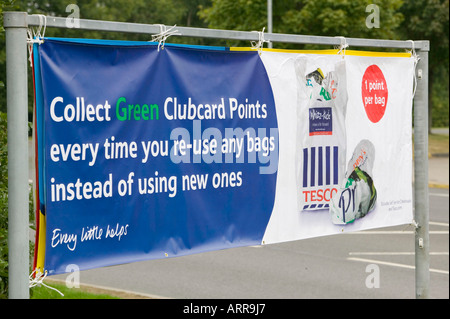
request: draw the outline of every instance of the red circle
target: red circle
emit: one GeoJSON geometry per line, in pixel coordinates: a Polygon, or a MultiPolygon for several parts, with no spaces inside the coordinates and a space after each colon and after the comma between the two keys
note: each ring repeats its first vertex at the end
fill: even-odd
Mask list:
{"type": "Polygon", "coordinates": [[[363,76],[362,81],[362,100],[366,113],[368,117],[371,122],[376,123],[384,116],[388,100],[388,90],[386,81],[382,71],[377,65],[370,65],[366,70],[363,76]]]}

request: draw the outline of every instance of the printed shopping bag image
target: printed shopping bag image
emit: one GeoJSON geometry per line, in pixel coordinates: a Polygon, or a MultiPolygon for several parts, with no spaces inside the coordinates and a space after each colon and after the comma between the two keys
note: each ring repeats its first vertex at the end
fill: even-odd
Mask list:
{"type": "Polygon", "coordinates": [[[376,203],[377,193],[372,176],[372,170],[375,157],[375,150],[373,144],[368,140],[362,140],[355,148],[353,155],[348,164],[346,176],[344,179],[342,187],[333,195],[330,207],[330,213],[333,224],[343,225],[354,222],[357,219],[365,217],[368,213],[374,209],[376,203]]]}
{"type": "Polygon", "coordinates": [[[298,210],[303,211],[308,211],[328,209],[333,194],[338,191],[339,184],[344,175],[346,147],[346,136],[345,121],[347,97],[346,86],[346,76],[345,61],[340,61],[333,65],[334,69],[326,73],[313,61],[301,57],[296,59],[295,63],[298,88],[297,137],[297,160],[296,164],[298,191],[298,210]]]}

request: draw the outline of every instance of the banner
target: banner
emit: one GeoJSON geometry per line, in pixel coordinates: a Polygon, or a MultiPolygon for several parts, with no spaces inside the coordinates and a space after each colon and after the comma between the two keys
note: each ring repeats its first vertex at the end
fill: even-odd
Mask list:
{"type": "Polygon", "coordinates": [[[345,57],[329,52],[263,51],[261,55],[254,51],[239,48],[205,47],[167,44],[161,50],[156,43],[94,40],[47,39],[34,48],[39,195],[39,229],[36,267],[47,270],[49,275],[66,272],[69,265],[84,269],[144,260],[171,257],[233,247],[273,243],[371,228],[408,223],[412,221],[412,160],[411,119],[413,60],[405,55],[357,56],[347,50],[345,57]]]}
{"type": "Polygon", "coordinates": [[[266,244],[410,223],[413,219],[412,180],[412,99],[414,72],[414,61],[408,54],[347,51],[345,56],[337,55],[335,51],[301,51],[264,51],[261,56],[267,71],[274,94],[279,130],[279,161],[275,205],[263,239],[266,244]],[[346,92],[338,92],[343,86],[346,92]]]}

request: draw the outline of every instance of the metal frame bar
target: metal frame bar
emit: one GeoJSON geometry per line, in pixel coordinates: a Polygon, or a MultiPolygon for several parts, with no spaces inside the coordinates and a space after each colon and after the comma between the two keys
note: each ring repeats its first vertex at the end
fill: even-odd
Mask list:
{"type": "Polygon", "coordinates": [[[420,59],[416,70],[417,84],[416,93],[414,99],[414,209],[415,207],[414,217],[416,222],[415,243],[415,263],[416,267],[415,271],[416,283],[416,298],[421,299],[429,298],[429,282],[430,278],[429,271],[429,199],[428,176],[428,91],[428,51],[420,51],[420,59]]]}
{"type": "MultiPolygon", "coordinates": [[[[161,32],[159,24],[145,24],[107,21],[84,19],[79,19],[80,25],[79,29],[101,31],[148,34],[157,34],[161,32]]],[[[172,35],[175,36],[225,39],[248,41],[259,41],[258,33],[254,31],[241,31],[199,28],[177,26],[176,29],[179,33],[172,35]]],[[[341,45],[341,37],[333,37],[302,35],[271,33],[264,33],[264,39],[273,42],[279,42],[303,44],[334,45],[341,45]]],[[[349,46],[362,47],[381,47],[403,49],[411,49],[412,45],[410,41],[393,40],[380,40],[357,38],[345,38],[346,42],[349,46]]],[[[67,28],[66,24],[67,18],[59,17],[47,17],[47,27],[67,28]]],[[[27,20],[28,26],[40,26],[40,20],[38,15],[28,15],[27,20]]],[[[414,46],[416,50],[429,50],[429,41],[414,41],[414,46]]]]}
{"type": "MultiPolygon", "coordinates": [[[[272,0],[267,0],[267,21],[268,33],[272,33],[273,31],[273,5],[272,0]]],[[[268,44],[268,48],[272,48],[272,42],[269,42],[268,44]]]]}
{"type": "MultiPolygon", "coordinates": [[[[29,26],[39,26],[41,22],[38,15],[29,15],[25,12],[4,12],[4,27],[6,31],[7,87],[8,132],[9,218],[9,298],[29,298],[28,281],[29,264],[28,231],[28,168],[27,109],[28,105],[26,31],[29,26]]],[[[411,49],[417,50],[420,60],[417,67],[418,79],[414,104],[414,126],[415,130],[414,147],[414,177],[415,219],[417,223],[415,241],[416,285],[416,298],[429,298],[429,232],[428,166],[428,52],[430,48],[429,41],[409,41],[345,38],[347,45],[355,47],[365,47],[411,49]]],[[[81,19],[79,29],[115,32],[150,34],[160,34],[160,25],[156,25],[81,19]]],[[[237,31],[183,27],[176,27],[178,32],[177,36],[227,39],[249,41],[259,41],[258,33],[253,31],[237,31]]],[[[341,44],[342,37],[335,37],[266,33],[263,38],[272,42],[329,45],[337,46],[341,44]]],[[[68,28],[65,17],[46,17],[46,27],[68,28]]]]}

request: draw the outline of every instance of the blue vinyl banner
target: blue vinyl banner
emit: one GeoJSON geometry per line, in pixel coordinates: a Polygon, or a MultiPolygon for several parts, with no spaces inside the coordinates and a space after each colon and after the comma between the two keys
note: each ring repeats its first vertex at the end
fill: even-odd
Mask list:
{"type": "Polygon", "coordinates": [[[45,188],[42,211],[46,219],[45,269],[51,274],[64,273],[67,265],[76,264],[80,270],[135,261],[177,256],[199,252],[261,243],[274,206],[278,159],[278,130],[273,93],[265,68],[257,52],[231,51],[225,49],[167,45],[163,49],[154,44],[120,43],[96,41],[67,41],[56,39],[46,39],[38,48],[39,73],[42,87],[37,104],[39,112],[43,112],[43,119],[39,124],[43,162],[41,178],[45,188]]]}
{"type": "Polygon", "coordinates": [[[137,261],[178,256],[234,247],[274,243],[404,224],[412,222],[412,98],[415,60],[409,53],[391,53],[347,51],[345,56],[331,50],[309,52],[197,46],[128,41],[46,38],[42,43],[33,45],[33,66],[37,124],[38,190],[37,236],[34,268],[47,271],[49,275],[137,261]]]}

